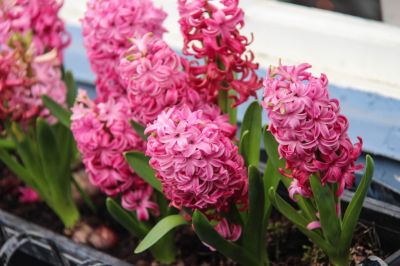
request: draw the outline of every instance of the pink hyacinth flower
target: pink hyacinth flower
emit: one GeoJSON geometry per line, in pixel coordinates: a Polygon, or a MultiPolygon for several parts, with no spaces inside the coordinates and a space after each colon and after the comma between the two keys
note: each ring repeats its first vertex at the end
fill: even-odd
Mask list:
{"type": "Polygon", "coordinates": [[[117,66],[122,53],[131,46],[130,38],[134,38],[139,37],[146,33],[151,32],[160,38],[166,30],[161,26],[167,14],[161,9],[155,7],[151,0],[89,0],[87,4],[87,9],[82,24],[84,43],[92,69],[95,73],[97,77],[96,86],[98,97],[106,99],[111,96],[116,97],[123,95],[125,91],[124,87],[121,83],[117,66]]]}
{"type": "Polygon", "coordinates": [[[59,59],[62,59],[63,50],[70,44],[70,36],[65,29],[65,23],[59,18],[58,13],[63,5],[63,1],[55,0],[2,0],[0,3],[0,42],[5,43],[13,34],[18,33],[22,35],[32,33],[34,48],[36,54],[42,54],[51,50],[56,49],[58,53],[59,59]]]}
{"type": "Polygon", "coordinates": [[[206,116],[202,110],[192,112],[189,107],[184,105],[173,107],[162,112],[153,123],[148,125],[144,133],[149,134],[146,153],[150,158],[150,164],[156,171],[156,175],[162,183],[165,196],[170,200],[172,205],[180,209],[184,207],[201,210],[214,209],[220,211],[229,209],[231,204],[240,203],[247,205],[247,191],[248,183],[246,170],[243,159],[238,153],[238,149],[227,135],[220,128],[218,123],[206,116]]]}
{"type": "MultiPolygon", "coordinates": [[[[57,122],[56,120],[45,107],[41,98],[43,94],[48,96],[61,105],[65,105],[66,95],[67,90],[61,76],[61,64],[56,49],[42,55],[37,55],[31,52],[33,49],[24,50],[20,48],[21,43],[14,41],[15,49],[6,46],[2,46],[0,52],[0,118],[5,119],[9,118],[13,121],[17,121],[25,124],[37,117],[40,116],[46,119],[51,123],[57,122]]],[[[34,47],[33,43],[30,47],[34,47]]]]}
{"type": "Polygon", "coordinates": [[[150,215],[148,210],[152,210],[153,214],[158,217],[159,213],[159,209],[158,205],[154,202],[150,200],[153,193],[153,190],[151,186],[146,184],[141,187],[140,189],[127,191],[121,198],[122,206],[126,209],[132,211],[136,211],[138,220],[145,221],[149,219],[150,215]]]}
{"type": "Polygon", "coordinates": [[[145,148],[145,143],[138,134],[134,131],[129,123],[131,114],[127,101],[122,98],[116,99],[110,98],[106,101],[93,102],[84,91],[80,91],[77,98],[77,101],[73,109],[71,128],[79,150],[82,155],[83,161],[91,183],[97,187],[109,196],[115,197],[121,194],[122,206],[128,210],[136,212],[139,220],[148,220],[150,216],[149,211],[158,216],[159,213],[157,204],[151,200],[153,193],[152,188],[143,181],[130,167],[124,157],[124,153],[132,150],[143,151],[145,148]]]}
{"type": "MultiPolygon", "coordinates": [[[[224,239],[234,242],[238,240],[241,236],[242,230],[241,226],[236,224],[229,224],[227,220],[228,219],[223,218],[214,228],[224,239]]],[[[212,251],[217,250],[213,247],[203,242],[203,244],[207,246],[212,251]]]]}
{"type": "Polygon", "coordinates": [[[133,44],[121,59],[120,66],[120,75],[126,89],[131,109],[133,113],[135,121],[144,125],[155,120],[159,113],[166,108],[181,103],[185,103],[190,104],[192,108],[201,101],[200,96],[188,86],[187,79],[187,74],[182,71],[182,60],[164,41],[150,33],[148,33],[139,38],[133,40],[133,44]]]}
{"type": "Polygon", "coordinates": [[[296,193],[309,198],[312,194],[309,179],[312,173],[320,177],[323,184],[338,184],[337,197],[341,195],[345,187],[352,187],[355,178],[354,172],[361,169],[363,165],[356,165],[356,160],[360,156],[362,148],[362,139],[358,138],[360,142],[353,145],[347,133],[348,127],[347,118],[340,113],[339,100],[329,98],[327,77],[323,74],[318,78],[305,71],[311,67],[308,63],[297,66],[280,66],[270,69],[264,83],[265,88],[263,101],[262,105],[267,111],[270,122],[268,130],[272,133],[279,144],[278,150],[280,157],[286,159],[286,169],[280,172],[293,180],[289,189],[289,194],[292,199],[296,193]]]}
{"type": "Polygon", "coordinates": [[[180,16],[179,22],[184,39],[184,43],[183,54],[195,57],[187,66],[187,70],[190,80],[190,85],[202,94],[207,96],[209,101],[214,101],[220,90],[228,90],[233,89],[237,93],[235,105],[245,102],[250,95],[256,97],[256,91],[261,88],[262,83],[261,79],[257,77],[256,71],[258,68],[258,64],[254,63],[254,57],[252,52],[246,49],[251,42],[245,36],[241,35],[239,30],[244,26],[244,11],[238,6],[239,0],[230,1],[222,0],[215,1],[197,0],[179,0],[178,5],[180,16]]]}
{"type": "Polygon", "coordinates": [[[19,201],[22,203],[32,203],[40,201],[40,198],[37,192],[31,188],[29,187],[19,187],[18,190],[20,194],[19,197],[19,201]]]}

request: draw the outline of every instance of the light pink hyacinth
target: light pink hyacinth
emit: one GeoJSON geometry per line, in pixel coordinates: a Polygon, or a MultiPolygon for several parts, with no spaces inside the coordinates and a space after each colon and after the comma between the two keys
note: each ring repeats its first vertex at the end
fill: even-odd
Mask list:
{"type": "Polygon", "coordinates": [[[155,35],[161,37],[166,30],[161,26],[166,17],[166,13],[162,10],[154,6],[151,0],[89,0],[87,4],[87,10],[82,23],[84,42],[91,66],[97,77],[96,87],[100,98],[107,98],[110,96],[119,96],[124,93],[124,89],[120,81],[117,67],[121,54],[132,45],[128,38],[139,37],[148,32],[152,32],[155,35]]]}
{"type": "Polygon", "coordinates": [[[61,60],[63,49],[67,47],[70,42],[70,35],[66,32],[64,22],[58,17],[58,13],[63,5],[63,1],[53,0],[2,0],[0,3],[0,42],[4,44],[13,34],[18,33],[24,35],[32,32],[33,41],[36,54],[42,54],[51,50],[56,49],[61,60]]]}
{"type": "Polygon", "coordinates": [[[248,180],[243,158],[238,153],[238,149],[227,135],[220,128],[219,124],[210,119],[200,110],[192,112],[186,105],[173,107],[161,113],[155,121],[146,128],[145,133],[149,135],[146,153],[150,158],[150,165],[156,170],[156,174],[162,183],[165,196],[170,200],[172,205],[180,209],[184,207],[192,209],[221,211],[228,210],[231,205],[236,203],[247,204],[248,180]]]}
{"type": "Polygon", "coordinates": [[[126,100],[119,98],[117,102],[113,97],[105,102],[92,102],[84,91],[80,91],[78,97],[77,102],[73,108],[73,111],[71,128],[79,150],[81,152],[85,166],[91,182],[109,196],[113,196],[122,195],[122,206],[129,210],[137,212],[138,219],[143,220],[147,220],[149,216],[148,210],[152,210],[156,215],[158,212],[158,206],[149,200],[153,192],[151,187],[135,174],[126,161],[123,155],[124,152],[134,150],[143,151],[145,148],[145,143],[132,128],[129,123],[130,113],[126,100]]]}
{"type": "Polygon", "coordinates": [[[55,50],[43,55],[37,56],[31,53],[31,45],[16,40],[13,44],[16,48],[11,48],[6,46],[2,46],[0,52],[0,119],[4,119],[8,118],[14,121],[19,121],[25,123],[38,116],[45,118],[52,124],[57,121],[44,106],[41,97],[45,94],[63,106],[65,104],[66,96],[66,87],[61,78],[61,65],[59,59],[55,50]],[[24,45],[28,46],[25,51],[24,45]]]}
{"type": "Polygon", "coordinates": [[[188,66],[188,72],[190,77],[191,85],[203,94],[207,94],[209,102],[215,100],[220,90],[228,90],[232,89],[237,92],[236,101],[236,105],[240,104],[247,100],[250,95],[256,97],[256,91],[262,87],[262,81],[257,75],[258,64],[254,63],[254,57],[252,52],[246,49],[251,42],[245,36],[241,35],[239,30],[244,26],[244,12],[238,5],[238,0],[220,0],[216,1],[200,0],[178,0],[180,17],[179,21],[184,39],[184,46],[183,51],[185,55],[194,56],[196,59],[191,61],[188,66]]]}
{"type": "Polygon", "coordinates": [[[124,55],[121,60],[119,69],[121,77],[126,88],[128,97],[135,121],[144,125],[155,120],[158,115],[166,108],[181,103],[186,103],[192,108],[201,101],[200,96],[192,89],[188,87],[187,78],[187,74],[182,71],[182,60],[164,41],[155,36],[151,33],[147,33],[143,37],[133,40],[133,45],[124,55]]]}
{"type": "Polygon", "coordinates": [[[264,83],[265,87],[263,106],[267,111],[270,122],[269,129],[279,144],[279,156],[287,160],[286,170],[280,170],[285,175],[294,179],[289,189],[290,197],[299,194],[308,197],[312,195],[309,180],[311,174],[317,174],[321,179],[322,183],[339,184],[337,196],[341,195],[345,187],[352,187],[355,178],[354,172],[362,168],[362,165],[355,165],[356,160],[361,155],[362,141],[359,137],[360,142],[353,145],[347,133],[348,127],[348,119],[340,113],[339,100],[329,98],[327,77],[323,74],[318,78],[305,71],[311,67],[308,63],[297,66],[281,66],[270,69],[264,83]]]}

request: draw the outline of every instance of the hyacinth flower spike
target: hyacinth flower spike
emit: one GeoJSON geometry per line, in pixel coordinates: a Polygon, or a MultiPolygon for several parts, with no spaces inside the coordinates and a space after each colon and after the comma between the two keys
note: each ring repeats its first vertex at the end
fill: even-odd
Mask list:
{"type": "Polygon", "coordinates": [[[131,157],[132,166],[144,177],[156,190],[162,190],[171,205],[180,210],[182,214],[173,214],[160,221],[146,236],[134,252],[142,252],[151,247],[166,233],[178,226],[190,224],[202,242],[212,250],[216,250],[226,256],[243,265],[268,265],[268,260],[265,243],[265,236],[271,205],[267,196],[266,184],[272,183],[276,184],[279,179],[279,171],[273,171],[273,178],[266,172],[263,178],[260,174],[258,168],[261,134],[262,134],[261,119],[262,107],[255,101],[247,109],[242,127],[238,146],[234,145],[232,139],[218,125],[222,119],[229,120],[227,115],[211,118],[205,115],[202,110],[193,111],[186,105],[177,106],[167,109],[160,114],[155,121],[147,126],[145,132],[148,137],[146,156],[132,153],[126,155],[131,157]],[[141,156],[143,163],[138,163],[141,156]]]}
{"type": "MultiPolygon", "coordinates": [[[[57,105],[66,106],[74,93],[72,88],[66,82],[68,74],[62,71],[61,50],[66,44],[62,40],[65,33],[63,24],[56,15],[60,7],[55,1],[47,1],[46,8],[38,10],[36,1],[30,1],[18,6],[17,10],[24,10],[22,14],[29,13],[25,18],[26,25],[17,29],[6,27],[7,34],[3,35],[7,40],[0,40],[0,72],[2,76],[0,83],[0,117],[2,126],[7,136],[12,140],[15,151],[11,151],[2,147],[0,151],[0,158],[7,166],[11,170],[39,195],[42,200],[57,214],[66,227],[72,227],[79,219],[79,213],[72,196],[71,187],[72,183],[71,164],[74,157],[74,147],[72,135],[68,129],[62,126],[56,118],[50,112],[46,105],[44,97],[57,105]],[[41,27],[45,27],[46,22],[34,22],[34,17],[29,17],[31,8],[38,11],[37,17],[48,17],[50,21],[59,24],[58,31],[53,28],[45,32],[41,31],[41,27]]],[[[9,12],[10,1],[2,1],[0,5],[2,15],[9,12]]],[[[10,24],[13,18],[0,16],[0,24],[10,24]]]]}
{"type": "Polygon", "coordinates": [[[339,101],[329,97],[327,76],[315,77],[306,71],[312,66],[305,63],[298,66],[280,66],[270,69],[264,84],[265,86],[263,105],[267,112],[270,123],[265,134],[266,138],[266,149],[269,159],[275,169],[279,169],[282,181],[288,189],[289,195],[298,207],[298,211],[283,200],[271,187],[268,196],[274,206],[325,252],[333,265],[343,266],[349,264],[349,253],[353,233],[356,226],[363,202],[372,179],[374,166],[372,158],[367,154],[365,173],[349,205],[343,215],[340,210],[340,199],[345,187],[349,188],[353,186],[356,170],[360,170],[362,166],[355,163],[361,152],[362,141],[353,145],[347,133],[348,125],[346,117],[340,114],[339,101]]]}

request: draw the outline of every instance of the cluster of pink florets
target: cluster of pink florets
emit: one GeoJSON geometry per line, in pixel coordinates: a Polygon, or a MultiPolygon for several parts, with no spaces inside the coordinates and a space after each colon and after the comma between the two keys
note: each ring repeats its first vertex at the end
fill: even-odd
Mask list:
{"type": "Polygon", "coordinates": [[[22,35],[32,34],[34,49],[36,54],[42,54],[53,49],[56,49],[61,59],[63,49],[67,47],[70,41],[70,35],[66,32],[64,22],[58,17],[58,13],[63,4],[63,1],[51,0],[2,0],[0,3],[0,42],[4,44],[13,34],[18,33],[22,35]]]}
{"type": "Polygon", "coordinates": [[[339,101],[335,99],[330,99],[328,91],[328,80],[323,74],[318,78],[313,76],[307,71],[311,66],[307,64],[302,64],[298,66],[281,66],[270,69],[264,84],[265,88],[263,104],[267,111],[270,122],[269,129],[279,144],[279,155],[286,160],[286,167],[289,172],[282,173],[294,179],[289,189],[290,195],[300,194],[307,197],[312,196],[309,180],[310,174],[317,174],[323,183],[339,184],[339,188],[337,192],[338,197],[342,194],[344,187],[352,187],[354,180],[354,172],[363,166],[354,164],[361,153],[362,141],[359,137],[360,142],[354,145],[351,142],[347,133],[348,127],[348,121],[346,117],[340,114],[339,101]]]}
{"type": "Polygon", "coordinates": [[[262,82],[257,75],[258,64],[253,62],[254,58],[253,53],[245,48],[251,43],[246,37],[240,34],[239,30],[244,24],[244,13],[242,9],[238,7],[238,0],[225,0],[213,1],[203,0],[199,1],[187,0],[178,0],[179,6],[181,31],[184,38],[184,47],[183,51],[185,55],[195,56],[195,60],[190,62],[187,70],[190,77],[191,85],[203,94],[207,95],[210,101],[215,100],[220,90],[228,90],[232,89],[237,92],[236,101],[236,105],[240,104],[247,100],[249,96],[256,96],[256,91],[262,86],[262,82]]]}
{"type": "Polygon", "coordinates": [[[181,103],[189,105],[192,109],[201,104],[202,100],[197,92],[188,86],[188,78],[186,73],[182,71],[182,58],[177,55],[165,42],[151,33],[147,33],[143,37],[132,40],[133,46],[125,53],[120,62],[120,74],[126,90],[133,116],[135,121],[144,125],[155,120],[160,113],[166,108],[181,103]]]}
{"type": "Polygon", "coordinates": [[[53,124],[56,120],[50,114],[48,110],[44,107],[41,96],[45,94],[63,106],[65,104],[66,96],[66,86],[62,80],[61,65],[59,58],[55,50],[46,54],[37,56],[31,52],[31,45],[23,40],[22,37],[13,41],[13,48],[6,46],[0,47],[0,119],[5,120],[7,117],[13,121],[17,121],[25,123],[38,116],[43,117],[53,124]]]}
{"type": "Polygon", "coordinates": [[[200,110],[192,112],[186,105],[177,107],[173,107],[161,113],[155,121],[146,128],[145,133],[150,135],[148,139],[146,154],[151,157],[150,164],[157,172],[157,177],[162,181],[164,195],[171,200],[171,204],[180,209],[184,207],[191,209],[225,211],[233,204],[238,203],[247,204],[247,188],[248,180],[243,158],[238,153],[238,149],[227,135],[220,128],[219,124],[209,118],[200,110]]]}
{"type": "Polygon", "coordinates": [[[84,42],[91,65],[93,70],[97,76],[96,85],[98,96],[102,98],[107,98],[111,96],[119,96],[125,93],[125,87],[121,84],[117,66],[122,53],[132,45],[129,39],[139,37],[151,31],[156,36],[161,37],[166,30],[161,26],[167,15],[162,9],[156,8],[150,0],[104,0],[100,1],[96,0],[89,0],[87,4],[87,10],[82,23],[84,42]]]}
{"type": "Polygon", "coordinates": [[[130,126],[129,122],[130,112],[127,102],[122,98],[117,101],[112,98],[104,102],[92,102],[82,90],[73,109],[71,129],[74,135],[78,148],[82,155],[84,164],[89,175],[90,181],[108,195],[113,196],[122,195],[122,203],[123,207],[129,210],[136,211],[140,220],[146,220],[150,217],[147,209],[152,209],[157,215],[158,211],[158,205],[150,201],[153,192],[152,188],[133,172],[123,156],[124,152],[134,150],[143,151],[145,148],[145,143],[130,126]]]}

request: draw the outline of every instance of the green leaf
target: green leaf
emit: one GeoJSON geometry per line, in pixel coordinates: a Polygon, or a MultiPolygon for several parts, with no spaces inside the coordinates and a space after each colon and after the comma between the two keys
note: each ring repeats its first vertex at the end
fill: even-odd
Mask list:
{"type": "Polygon", "coordinates": [[[63,162],[65,158],[61,155],[58,149],[57,141],[54,133],[51,128],[45,120],[39,118],[36,123],[37,133],[37,139],[39,156],[42,162],[44,173],[49,185],[51,186],[50,189],[61,186],[64,187],[70,184],[69,178],[70,174],[65,172],[65,168],[60,166],[63,162]],[[61,185],[60,182],[64,182],[61,185]]]}
{"type": "MultiPolygon", "coordinates": [[[[277,172],[279,168],[285,169],[286,161],[279,158],[278,149],[278,144],[273,135],[267,130],[267,126],[265,126],[263,130],[264,130],[264,141],[265,147],[268,157],[268,162],[271,162],[277,172]]],[[[305,199],[298,195],[294,197],[297,199],[297,204],[305,215],[311,220],[316,219],[316,211],[309,199],[305,199]]],[[[290,188],[289,187],[291,183],[291,179],[282,175],[278,172],[279,177],[286,188],[290,188]]]]}
{"type": "Polygon", "coordinates": [[[148,229],[141,223],[139,223],[137,219],[125,210],[113,199],[108,197],[106,200],[106,207],[111,216],[121,225],[132,234],[141,239],[145,237],[148,232],[148,229]]]}
{"type": "Polygon", "coordinates": [[[337,216],[336,212],[336,208],[335,197],[328,184],[325,184],[325,186],[322,186],[321,182],[316,175],[312,175],[310,181],[313,194],[319,213],[321,226],[323,233],[326,239],[334,246],[338,244],[337,242],[339,239],[341,230],[340,226],[340,222],[337,216]]]}
{"type": "Polygon", "coordinates": [[[263,226],[263,222],[264,214],[263,216],[264,204],[264,188],[263,181],[257,168],[251,165],[250,165],[248,170],[249,182],[249,213],[246,224],[244,228],[243,237],[243,244],[246,250],[255,256],[258,256],[258,260],[262,260],[262,252],[265,247],[264,243],[265,235],[261,234],[264,230],[263,226]]]}
{"type": "Polygon", "coordinates": [[[161,238],[174,228],[178,226],[187,224],[187,222],[183,217],[182,215],[178,214],[174,215],[171,215],[164,218],[157,223],[149,232],[139,244],[135,250],[135,253],[140,253],[148,249],[158,242],[161,238]]]}
{"type": "Polygon", "coordinates": [[[278,211],[291,221],[298,229],[323,250],[327,251],[331,249],[330,245],[317,233],[314,231],[306,229],[309,222],[306,218],[301,215],[289,204],[285,201],[271,188],[269,192],[269,196],[272,203],[278,211]]]}
{"type": "Polygon", "coordinates": [[[23,180],[27,185],[32,187],[35,189],[37,189],[36,185],[33,178],[27,169],[26,169],[19,163],[13,158],[11,157],[7,151],[1,148],[0,149],[0,159],[12,172],[23,180]]]}
{"type": "Polygon", "coordinates": [[[58,103],[56,102],[51,98],[46,95],[42,95],[42,100],[47,109],[51,112],[52,115],[58,119],[58,121],[68,128],[70,128],[71,121],[70,120],[71,116],[71,112],[67,110],[58,103]]]}
{"type": "Polygon", "coordinates": [[[261,266],[263,265],[262,261],[258,260],[244,249],[237,245],[224,239],[213,227],[206,218],[200,211],[196,210],[194,213],[192,218],[193,220],[194,229],[200,240],[215,248],[221,253],[242,265],[261,266]]]}
{"type": "Polygon", "coordinates": [[[3,148],[8,150],[12,150],[16,148],[16,146],[14,142],[10,139],[0,139],[0,148],[3,148]]]}
{"type": "Polygon", "coordinates": [[[366,155],[366,169],[363,177],[353,197],[344,214],[340,245],[344,249],[348,249],[351,244],[353,234],[358,221],[359,216],[361,212],[364,200],[367,194],[368,189],[372,181],[374,169],[374,161],[370,155],[366,155]]]}
{"type": "Polygon", "coordinates": [[[125,157],[127,161],[132,168],[139,176],[153,187],[153,188],[162,193],[162,187],[161,183],[155,176],[155,171],[151,168],[149,164],[149,160],[150,158],[146,156],[141,152],[131,151],[132,152],[127,152],[125,153],[125,157]]]}
{"type": "Polygon", "coordinates": [[[227,107],[228,109],[229,123],[233,125],[237,125],[237,108],[235,107],[233,107],[235,101],[233,97],[236,95],[236,91],[234,90],[230,90],[228,94],[228,103],[227,107]]]}
{"type": "Polygon", "coordinates": [[[47,190],[50,196],[46,201],[56,213],[63,222],[66,227],[72,227],[79,219],[79,212],[72,197],[71,186],[71,173],[69,166],[70,158],[65,158],[60,152],[59,145],[53,130],[47,123],[45,120],[39,118],[36,122],[38,151],[39,156],[43,169],[44,175],[35,177],[38,179],[45,179],[48,185],[47,190]]]}
{"type": "Polygon", "coordinates": [[[238,151],[240,155],[242,155],[245,161],[246,165],[248,164],[248,160],[246,156],[246,154],[244,154],[244,146],[247,141],[247,139],[249,136],[249,130],[245,130],[241,136],[239,143],[239,151],[238,151]]]}
{"type": "Polygon", "coordinates": [[[272,209],[272,204],[268,195],[269,191],[272,188],[275,192],[279,184],[280,179],[280,175],[279,171],[275,168],[270,160],[268,160],[264,172],[263,178],[265,198],[264,219],[264,228],[266,228],[268,224],[269,217],[272,209]]]}
{"type": "Polygon", "coordinates": [[[77,94],[77,88],[73,75],[71,71],[66,71],[64,74],[64,80],[67,87],[67,101],[68,107],[72,107],[75,101],[77,94]]]}
{"type": "Polygon", "coordinates": [[[249,136],[243,142],[243,152],[247,158],[248,165],[258,166],[259,162],[260,150],[262,119],[261,115],[262,109],[258,102],[254,101],[248,108],[244,116],[243,122],[241,126],[240,135],[241,139],[246,130],[250,131],[249,132],[249,136]]]}
{"type": "Polygon", "coordinates": [[[271,162],[275,168],[285,168],[285,160],[279,158],[278,149],[279,144],[277,142],[271,132],[267,130],[267,126],[266,125],[263,129],[263,136],[265,149],[267,153],[268,157],[268,160],[271,160],[271,162]]]}
{"type": "Polygon", "coordinates": [[[130,120],[130,123],[133,128],[136,132],[142,139],[146,141],[147,140],[147,136],[144,134],[145,128],[145,127],[138,123],[132,120],[130,120]]]}

